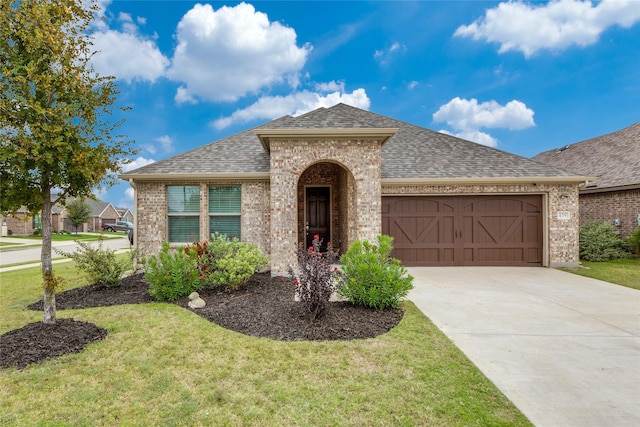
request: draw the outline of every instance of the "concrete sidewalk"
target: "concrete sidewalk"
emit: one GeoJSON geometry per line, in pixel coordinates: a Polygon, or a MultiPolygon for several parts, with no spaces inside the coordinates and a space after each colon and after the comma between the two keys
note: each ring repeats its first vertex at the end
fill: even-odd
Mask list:
{"type": "Polygon", "coordinates": [[[415,288],[408,296],[536,426],[640,426],[640,291],[551,269],[542,268],[476,267],[408,268],[415,279],[415,288]]]}

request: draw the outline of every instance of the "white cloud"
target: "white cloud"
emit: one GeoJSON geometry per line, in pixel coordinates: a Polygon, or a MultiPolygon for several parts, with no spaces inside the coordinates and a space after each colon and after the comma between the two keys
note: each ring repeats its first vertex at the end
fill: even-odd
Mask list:
{"type": "Polygon", "coordinates": [[[224,6],[215,11],[210,4],[197,4],[185,14],[178,25],[176,37],[178,43],[174,53],[172,66],[167,75],[175,81],[183,82],[176,95],[176,102],[194,102],[198,100],[217,101],[234,101],[247,94],[256,92],[271,85],[287,82],[293,86],[297,85],[299,73],[305,63],[311,48],[310,44],[299,48],[296,43],[296,34],[294,30],[277,22],[270,22],[267,15],[257,11],[251,4],[241,3],[234,7],[224,6]]]}
{"type": "Polygon", "coordinates": [[[419,83],[418,82],[414,80],[415,81],[411,81],[407,86],[408,90],[412,90],[416,87],[417,87],[419,83]]]}
{"type": "Polygon", "coordinates": [[[297,116],[321,107],[330,107],[339,103],[343,103],[363,109],[369,109],[370,105],[370,100],[364,89],[360,88],[350,93],[346,93],[339,91],[334,92],[324,95],[317,93],[306,91],[296,92],[286,96],[270,96],[260,98],[257,102],[246,108],[235,111],[231,116],[221,118],[211,122],[211,126],[217,129],[222,129],[237,123],[244,123],[259,119],[272,119],[287,115],[297,116]]]}
{"type": "Polygon", "coordinates": [[[403,45],[398,42],[394,42],[388,49],[384,50],[375,50],[374,55],[374,59],[378,60],[381,65],[386,65],[390,63],[396,55],[407,51],[407,46],[403,45]]]}
{"type": "Polygon", "coordinates": [[[463,37],[471,37],[475,40],[483,40],[500,43],[499,52],[520,51],[528,58],[542,49],[561,50],[573,45],[584,47],[597,42],[601,33],[611,26],[618,25],[624,28],[629,28],[640,20],[640,8],[637,0],[604,0],[594,6],[590,1],[566,0],[558,0],[542,5],[532,5],[517,1],[502,2],[495,8],[486,10],[486,14],[469,25],[461,25],[453,35],[463,37]]]}
{"type": "Polygon", "coordinates": [[[134,189],[131,187],[130,187],[125,190],[125,194],[126,200],[133,200],[134,198],[134,189]]]}
{"type": "Polygon", "coordinates": [[[479,132],[480,128],[499,128],[513,130],[521,130],[535,125],[533,117],[535,112],[520,101],[512,100],[503,106],[494,101],[480,103],[475,99],[468,100],[456,97],[438,109],[433,115],[433,121],[438,122],[445,122],[457,131],[453,135],[493,147],[497,146],[497,141],[487,133],[479,132]]]}
{"type": "Polygon", "coordinates": [[[171,153],[174,149],[174,145],[173,147],[174,142],[173,138],[168,135],[163,135],[154,139],[154,143],[145,144],[144,149],[151,154],[154,155],[160,152],[167,153],[171,153]]]}
{"type": "Polygon", "coordinates": [[[337,91],[344,92],[345,88],[345,82],[343,81],[335,82],[337,81],[330,81],[332,82],[322,83],[316,83],[315,85],[315,89],[320,92],[332,92],[337,91]]]}
{"type": "Polygon", "coordinates": [[[139,157],[134,160],[131,160],[129,163],[122,165],[122,172],[128,172],[135,169],[154,163],[155,163],[155,159],[149,159],[141,157],[139,157]]]}
{"type": "Polygon", "coordinates": [[[144,39],[135,34],[111,30],[100,32],[94,32],[93,37],[94,48],[98,51],[94,56],[91,61],[97,72],[102,75],[112,75],[119,79],[129,82],[136,80],[145,80],[153,82],[163,75],[169,63],[168,59],[161,53],[154,41],[144,39]]]}

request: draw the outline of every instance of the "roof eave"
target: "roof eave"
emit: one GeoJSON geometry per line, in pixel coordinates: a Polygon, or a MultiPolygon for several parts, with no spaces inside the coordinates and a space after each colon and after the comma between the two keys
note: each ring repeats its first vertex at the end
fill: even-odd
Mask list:
{"type": "Polygon", "coordinates": [[[196,173],[192,174],[186,173],[127,173],[119,175],[120,179],[131,181],[152,181],[156,182],[161,181],[171,182],[196,181],[242,181],[269,180],[271,174],[260,172],[249,172],[247,173],[196,173]]]}
{"type": "Polygon", "coordinates": [[[580,192],[582,194],[587,194],[609,192],[613,192],[631,190],[640,189],[640,182],[635,184],[623,185],[616,186],[596,187],[598,186],[592,187],[581,188],[580,192]]]}
{"type": "Polygon", "coordinates": [[[391,186],[424,185],[485,185],[489,184],[522,185],[551,184],[585,184],[593,179],[592,177],[578,176],[531,176],[527,177],[465,177],[443,178],[386,178],[381,180],[382,185],[391,186]]]}
{"type": "Polygon", "coordinates": [[[281,129],[256,129],[255,132],[259,139],[264,149],[268,152],[270,151],[270,140],[274,138],[289,139],[293,138],[300,139],[327,139],[334,138],[338,139],[352,138],[379,139],[382,146],[393,136],[398,132],[399,128],[297,128],[285,128],[281,129]]]}

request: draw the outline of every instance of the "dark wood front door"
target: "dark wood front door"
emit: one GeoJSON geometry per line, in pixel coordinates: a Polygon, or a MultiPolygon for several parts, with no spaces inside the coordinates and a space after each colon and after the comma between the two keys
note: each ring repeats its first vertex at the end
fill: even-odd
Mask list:
{"type": "Polygon", "coordinates": [[[331,233],[330,224],[330,187],[306,187],[306,219],[305,224],[306,232],[305,243],[307,248],[312,245],[313,236],[318,234],[323,242],[321,250],[325,249],[327,244],[330,240],[331,233]]]}
{"type": "Polygon", "coordinates": [[[492,196],[408,197],[383,197],[382,232],[394,237],[394,250],[392,255],[408,266],[450,265],[542,265],[542,197],[537,195],[492,196]]]}

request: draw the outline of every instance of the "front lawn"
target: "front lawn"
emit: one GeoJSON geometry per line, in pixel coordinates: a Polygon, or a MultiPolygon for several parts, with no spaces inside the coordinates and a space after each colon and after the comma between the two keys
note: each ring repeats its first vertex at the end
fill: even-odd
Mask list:
{"type": "MultiPolygon", "coordinates": [[[[0,424],[13,425],[314,425],[435,425],[440,426],[485,425],[531,425],[512,403],[410,302],[402,304],[406,312],[400,324],[387,334],[364,340],[315,342],[302,341],[286,342],[247,336],[227,330],[175,304],[156,303],[58,311],[58,317],[90,322],[109,330],[106,339],[92,344],[83,352],[29,366],[23,370],[9,369],[0,372],[0,424]]],[[[42,313],[22,309],[41,297],[39,268],[0,273],[0,334],[42,319],[42,313]]],[[[56,267],[57,274],[66,278],[70,288],[79,282],[73,263],[56,267]]]]}
{"type": "Polygon", "coordinates": [[[563,268],[562,270],[588,277],[597,279],[624,286],[635,289],[640,289],[640,258],[635,258],[614,260],[606,262],[597,262],[581,261],[582,267],[572,268],[563,268]]]}

